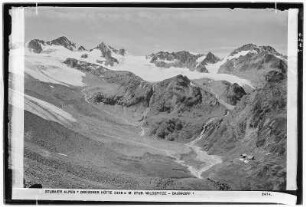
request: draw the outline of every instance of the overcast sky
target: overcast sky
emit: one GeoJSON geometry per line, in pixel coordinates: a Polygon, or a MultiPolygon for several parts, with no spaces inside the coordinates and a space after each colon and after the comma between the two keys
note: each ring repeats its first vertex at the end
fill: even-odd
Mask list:
{"type": "Polygon", "coordinates": [[[205,53],[210,51],[221,57],[227,55],[234,49],[244,44],[251,43],[259,45],[270,45],[280,52],[286,55],[287,47],[287,11],[282,12],[269,9],[237,9],[233,10],[227,9],[203,9],[199,8],[193,9],[143,8],[57,8],[38,7],[37,14],[35,8],[26,8],[25,31],[26,41],[36,38],[46,40],[51,40],[61,36],[65,36],[73,41],[82,45],[89,49],[94,47],[102,41],[115,47],[122,47],[127,49],[130,53],[146,55],[161,50],[170,52],[174,51],[187,50],[193,52],[205,53]]]}

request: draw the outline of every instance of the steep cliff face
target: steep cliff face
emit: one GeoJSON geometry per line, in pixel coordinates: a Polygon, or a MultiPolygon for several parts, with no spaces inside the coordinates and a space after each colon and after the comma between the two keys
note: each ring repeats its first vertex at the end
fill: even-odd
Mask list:
{"type": "Polygon", "coordinates": [[[114,65],[119,63],[119,62],[118,58],[115,58],[119,55],[120,56],[124,56],[126,52],[125,49],[116,49],[102,42],[94,48],[90,50],[90,53],[96,53],[97,50],[98,52],[100,57],[104,58],[104,59],[99,61],[98,63],[104,64],[106,66],[114,66],[114,65]]]}
{"type": "Polygon", "coordinates": [[[239,86],[237,83],[231,84],[226,82],[222,82],[225,83],[226,87],[222,94],[221,93],[221,98],[223,98],[224,99],[226,103],[228,103],[232,105],[236,105],[242,98],[246,93],[243,87],[239,86]]]}

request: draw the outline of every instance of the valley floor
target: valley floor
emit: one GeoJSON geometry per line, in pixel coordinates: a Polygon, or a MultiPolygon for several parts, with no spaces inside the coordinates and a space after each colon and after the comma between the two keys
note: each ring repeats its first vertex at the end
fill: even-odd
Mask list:
{"type": "Polygon", "coordinates": [[[117,189],[181,189],[200,190],[215,189],[213,185],[209,180],[201,178],[201,173],[215,164],[220,163],[222,159],[216,156],[208,155],[193,143],[186,144],[151,138],[141,133],[143,129],[137,123],[127,119],[123,108],[112,110],[102,105],[98,106],[87,102],[78,89],[70,89],[56,85],[50,86],[46,83],[39,82],[34,85],[29,84],[27,89],[25,119],[25,137],[24,178],[26,187],[36,183],[42,184],[43,188],[64,188],[117,189]],[[70,122],[58,120],[52,117],[52,110],[65,112],[73,115],[70,122]],[[55,90],[69,94],[70,101],[65,98],[57,96],[55,90]],[[46,107],[42,101],[37,101],[38,97],[52,104],[54,108],[46,107]],[[47,88],[45,90],[37,90],[37,87],[47,88]],[[51,90],[53,94],[49,97],[51,90]],[[51,96],[52,100],[48,100],[51,96]]]}

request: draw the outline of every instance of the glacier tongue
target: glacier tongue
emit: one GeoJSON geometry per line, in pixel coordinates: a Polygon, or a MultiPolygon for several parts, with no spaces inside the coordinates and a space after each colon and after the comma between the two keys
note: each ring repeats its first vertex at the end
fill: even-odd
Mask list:
{"type": "Polygon", "coordinates": [[[54,121],[63,124],[68,124],[68,125],[73,122],[76,122],[76,120],[72,115],[60,108],[54,105],[47,102],[31,96],[21,93],[18,91],[11,89],[9,89],[10,96],[9,99],[10,104],[18,108],[23,109],[37,115],[44,119],[54,121]],[[24,100],[24,106],[18,104],[23,100],[24,100]]]}

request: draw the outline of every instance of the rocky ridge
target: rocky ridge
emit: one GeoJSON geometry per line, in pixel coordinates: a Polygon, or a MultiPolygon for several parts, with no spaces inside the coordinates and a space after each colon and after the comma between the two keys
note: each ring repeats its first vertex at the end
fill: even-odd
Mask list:
{"type": "Polygon", "coordinates": [[[47,41],[36,39],[31,40],[27,45],[27,47],[31,49],[32,51],[36,53],[40,53],[43,51],[43,47],[46,46],[50,46],[54,45],[58,46],[62,46],[71,51],[82,51],[87,50],[82,46],[80,46],[75,43],[71,41],[66,37],[64,36],[62,36],[58,38],[50,41],[47,41]]]}
{"type": "Polygon", "coordinates": [[[203,72],[207,73],[208,71],[205,66],[208,64],[212,64],[217,62],[220,59],[210,52],[205,55],[203,54],[192,54],[187,51],[171,52],[173,53],[160,51],[161,52],[151,54],[151,55],[147,56],[147,58],[149,58],[151,63],[153,63],[158,67],[162,67],[166,68],[173,67],[178,67],[183,68],[185,67],[192,71],[197,70],[195,71],[203,72]]]}

